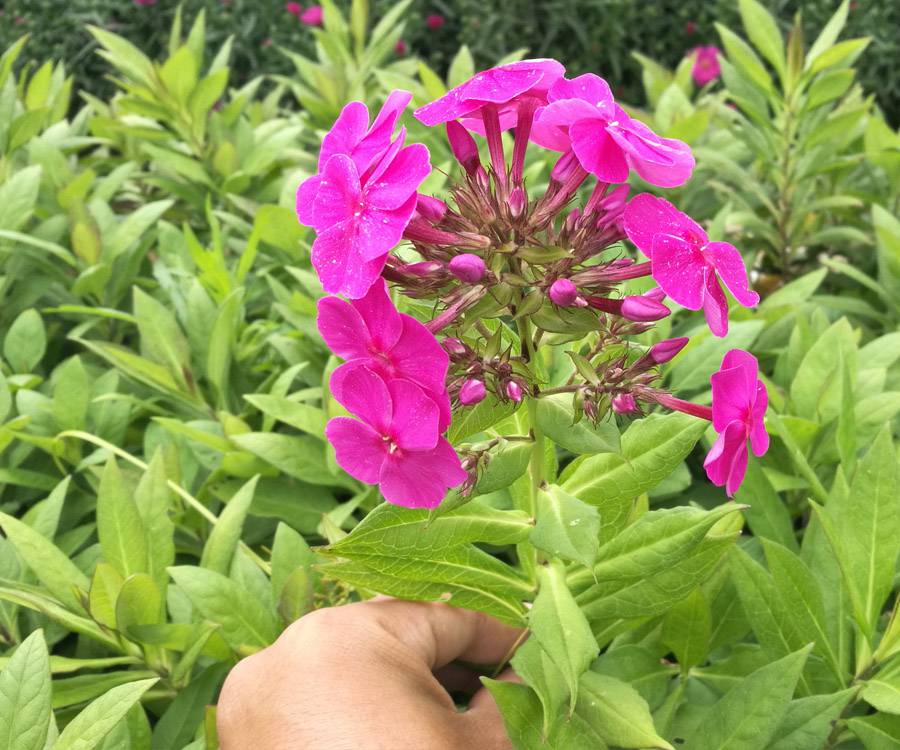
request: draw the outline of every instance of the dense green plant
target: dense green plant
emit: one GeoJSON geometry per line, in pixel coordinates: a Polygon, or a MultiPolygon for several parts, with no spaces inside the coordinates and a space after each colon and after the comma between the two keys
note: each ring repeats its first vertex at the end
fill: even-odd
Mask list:
{"type": "MultiPolygon", "coordinates": [[[[72,99],[71,82],[60,64],[13,70],[20,44],[0,58],[0,524],[0,718],[0,744],[22,750],[177,750],[215,748],[214,703],[225,673],[238,659],[271,643],[285,625],[311,609],[365,597],[374,590],[430,599],[446,595],[520,623],[534,584],[515,569],[528,540],[570,552],[572,563],[540,572],[544,591],[572,592],[582,609],[559,611],[545,596],[530,624],[538,635],[513,658],[525,685],[491,684],[519,747],[534,747],[551,726],[556,747],[632,747],[882,750],[900,745],[900,628],[895,580],[899,514],[896,435],[900,410],[900,236],[896,187],[878,177],[850,182],[872,228],[871,264],[831,260],[772,293],[756,311],[736,314],[727,344],[701,331],[696,315],[679,314],[660,327],[660,335],[690,335],[692,340],[667,373],[669,385],[703,403],[710,374],[733,345],[758,355],[771,397],[772,448],[730,505],[702,480],[696,425],[676,416],[576,424],[571,399],[548,401],[535,418],[546,439],[544,511],[535,520],[512,507],[532,486],[529,443],[501,438],[529,434],[528,414],[488,400],[455,419],[450,435],[490,459],[471,500],[452,499],[435,515],[379,505],[379,495],[339,470],[323,438],[324,422],[340,410],[322,386],[333,366],[313,324],[320,288],[308,265],[308,237],[293,216],[293,191],[315,164],[313,145],[326,113],[283,111],[286,87],[338,107],[333,84],[280,80],[281,89],[233,80],[226,53],[210,57],[203,20],[167,34],[162,63],[106,31],[95,31],[118,83],[108,98],[72,99]],[[576,719],[558,722],[567,712],[577,682],[576,719]],[[586,616],[590,629],[557,630],[586,616]]],[[[735,146],[721,121],[765,130],[768,121],[722,111],[717,96],[695,103],[665,86],[654,104],[655,125],[667,135],[735,146]]],[[[447,82],[419,63],[376,68],[353,90],[375,106],[387,87],[407,86],[422,104],[473,73],[468,50],[454,56],[447,82]]],[[[897,134],[871,115],[862,140],[867,158],[897,182],[897,134]]],[[[354,38],[332,18],[316,65],[345,83],[354,38]]],[[[711,235],[725,238],[735,229],[712,189],[682,196],[710,199],[711,235]]],[[[828,202],[840,181],[813,179],[809,199],[828,202]]],[[[562,383],[573,371],[570,359],[541,363],[562,383]]],[[[527,175],[530,188],[546,180],[546,164],[527,175]]],[[[765,107],[782,100],[773,82],[765,107]]],[[[448,157],[433,144],[435,165],[448,157]]]]}

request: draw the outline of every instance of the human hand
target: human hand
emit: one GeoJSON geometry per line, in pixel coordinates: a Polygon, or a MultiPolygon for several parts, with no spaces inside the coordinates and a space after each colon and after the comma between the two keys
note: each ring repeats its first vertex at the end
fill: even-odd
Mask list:
{"type": "Polygon", "coordinates": [[[509,654],[521,632],[479,613],[439,604],[382,599],[315,611],[292,624],[272,646],[240,662],[227,677],[218,705],[218,728],[221,750],[456,750],[506,750],[512,747],[493,699],[483,687],[475,692],[466,711],[459,712],[444,685],[454,690],[473,677],[469,670],[450,663],[456,660],[477,664],[498,664],[509,654]]]}

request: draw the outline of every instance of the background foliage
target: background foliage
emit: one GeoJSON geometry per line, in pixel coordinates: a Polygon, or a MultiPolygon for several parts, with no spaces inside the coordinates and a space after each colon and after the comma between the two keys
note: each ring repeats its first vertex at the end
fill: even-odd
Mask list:
{"type": "MultiPolygon", "coordinates": [[[[160,1],[172,29],[138,28],[150,10],[121,5],[122,34],[147,34],[139,48],[108,28],[103,3],[67,6],[96,27],[51,38],[72,43],[76,74],[33,40],[13,43],[0,60],[0,523],[0,716],[0,747],[158,750],[215,748],[215,696],[231,664],[271,642],[285,625],[314,607],[344,603],[373,590],[431,599],[451,591],[454,601],[523,624],[536,584],[518,568],[517,544],[558,551],[572,564],[540,572],[540,592],[527,622],[535,636],[513,662],[525,685],[491,684],[519,747],[531,747],[551,726],[556,746],[774,749],[900,747],[900,636],[896,576],[900,516],[896,440],[900,407],[900,223],[897,219],[899,138],[873,105],[870,83],[853,71],[882,62],[876,41],[851,43],[857,16],[825,33],[825,64],[813,72],[815,28],[800,55],[779,27],[740,19],[725,3],[696,22],[718,21],[727,59],[723,85],[697,92],[676,55],[626,40],[611,56],[627,75],[632,49],[653,55],[634,60],[633,101],[660,132],[689,140],[698,152],[698,174],[676,200],[744,251],[765,299],[757,310],[737,312],[727,341],[711,338],[696,315],[682,310],[660,326],[659,335],[691,335],[692,342],[667,372],[673,390],[702,402],[725,349],[738,346],[756,353],[771,394],[772,450],[750,473],[734,505],[702,479],[703,424],[678,415],[573,427],[570,403],[547,401],[535,419],[557,448],[545,458],[548,484],[534,521],[511,507],[528,484],[521,446],[498,439],[530,430],[528,416],[486,402],[455,421],[450,436],[458,443],[496,445],[473,501],[451,498],[438,518],[390,507],[337,468],[322,432],[335,407],[322,385],[332,365],[312,321],[320,289],[308,267],[309,236],[293,217],[293,188],[313,170],[319,137],[347,98],[362,97],[374,108],[392,86],[408,87],[422,104],[475,71],[471,51],[436,46],[435,69],[392,57],[394,42],[420,21],[399,11],[367,26],[329,11],[317,51],[307,28],[286,27],[293,56],[265,52],[258,68],[218,6],[176,22],[172,6],[160,1]],[[794,248],[812,248],[783,265],[779,216],[794,248]],[[563,704],[576,706],[573,722],[553,725],[563,704]],[[565,640],[558,623],[574,624],[565,640]]],[[[435,5],[482,60],[509,50],[468,27],[476,11],[435,5]]],[[[417,131],[441,167],[449,158],[433,134],[417,131]]],[[[560,3],[545,23],[564,25],[573,6],[560,3]]],[[[571,363],[553,361],[546,368],[564,381],[571,363]]],[[[246,20],[245,40],[263,32],[246,20]]]]}

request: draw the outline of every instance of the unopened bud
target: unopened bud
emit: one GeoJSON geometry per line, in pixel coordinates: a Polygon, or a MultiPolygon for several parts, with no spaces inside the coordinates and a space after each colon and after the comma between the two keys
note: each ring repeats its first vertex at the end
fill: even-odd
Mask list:
{"type": "Polygon", "coordinates": [[[448,266],[449,270],[455,277],[461,281],[472,284],[478,283],[484,277],[486,270],[486,266],[482,258],[473,254],[465,253],[456,256],[452,258],[448,266]]]}
{"type": "Polygon", "coordinates": [[[578,222],[581,217],[581,213],[580,209],[575,208],[567,216],[565,222],[565,229],[569,232],[573,232],[578,222]]]}
{"type": "Polygon", "coordinates": [[[686,336],[661,341],[656,344],[650,349],[649,354],[650,359],[656,364],[662,364],[667,362],[674,358],[686,345],[690,341],[686,336]]]}
{"type": "Polygon", "coordinates": [[[464,356],[467,352],[467,348],[460,339],[452,338],[445,338],[442,343],[443,347],[448,354],[455,356],[464,356]]]}
{"type": "Polygon", "coordinates": [[[451,149],[455,157],[469,175],[473,175],[480,164],[478,149],[476,142],[465,128],[456,121],[449,121],[446,125],[446,130],[451,149]]]}
{"type": "Polygon", "coordinates": [[[421,217],[433,222],[438,222],[443,219],[448,209],[447,204],[442,200],[430,196],[419,194],[417,200],[416,210],[421,217]]]}
{"type": "Polygon", "coordinates": [[[510,215],[514,218],[520,217],[524,212],[526,204],[526,198],[524,190],[520,187],[515,187],[510,193],[508,199],[508,203],[510,215]]]}
{"type": "Polygon", "coordinates": [[[644,298],[652,300],[656,302],[661,302],[665,299],[666,295],[664,291],[660,287],[656,287],[642,294],[644,298]]]}
{"type": "Polygon", "coordinates": [[[562,307],[568,307],[576,305],[578,297],[578,290],[575,284],[569,279],[562,278],[554,281],[549,290],[549,296],[553,303],[562,307]]]}
{"type": "Polygon", "coordinates": [[[443,265],[436,261],[419,261],[419,262],[403,265],[402,270],[406,273],[418,277],[424,277],[441,272],[443,269],[443,265]]]}
{"type": "Polygon", "coordinates": [[[475,182],[484,192],[489,192],[490,188],[490,178],[484,167],[478,164],[474,171],[474,176],[475,182]]]}
{"type": "Polygon", "coordinates": [[[627,319],[638,322],[651,322],[660,320],[670,315],[670,310],[663,304],[647,296],[628,296],[623,299],[620,314],[627,319]]]}
{"type": "Polygon", "coordinates": [[[474,379],[470,379],[465,381],[460,389],[459,396],[460,403],[467,406],[477,404],[485,398],[486,394],[486,389],[484,383],[480,380],[474,379]]]}
{"type": "Polygon", "coordinates": [[[612,410],[618,413],[625,414],[637,411],[637,404],[633,395],[626,393],[619,393],[614,396],[611,401],[612,410]]]}
{"type": "Polygon", "coordinates": [[[505,387],[506,395],[513,401],[519,403],[522,399],[523,395],[521,386],[515,381],[509,381],[505,387]]]}
{"type": "Polygon", "coordinates": [[[565,183],[570,176],[575,172],[579,165],[578,160],[573,151],[569,149],[556,163],[551,172],[551,180],[561,183],[565,183]]]}

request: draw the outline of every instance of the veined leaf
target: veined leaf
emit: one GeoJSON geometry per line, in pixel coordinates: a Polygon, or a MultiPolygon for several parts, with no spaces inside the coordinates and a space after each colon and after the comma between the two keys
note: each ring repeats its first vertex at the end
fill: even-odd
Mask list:
{"type": "Polygon", "coordinates": [[[51,717],[51,684],[48,654],[42,630],[36,630],[21,643],[0,674],[0,750],[43,750],[51,717]]]}

